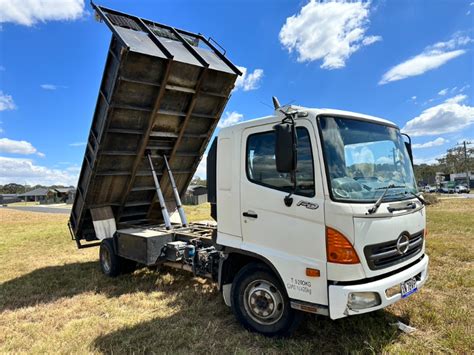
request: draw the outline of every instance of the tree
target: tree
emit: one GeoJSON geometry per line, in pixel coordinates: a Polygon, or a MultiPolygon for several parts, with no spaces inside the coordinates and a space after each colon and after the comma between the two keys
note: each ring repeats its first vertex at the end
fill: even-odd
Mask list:
{"type": "Polygon", "coordinates": [[[422,182],[431,185],[436,183],[435,178],[436,172],[440,171],[440,169],[439,165],[438,165],[419,164],[421,165],[414,165],[414,170],[417,183],[418,182],[422,182]]]}
{"type": "Polygon", "coordinates": [[[464,149],[464,145],[460,145],[449,149],[444,157],[437,159],[442,170],[446,173],[459,173],[474,170],[474,148],[467,146],[466,149],[466,155],[464,149]]]}
{"type": "Polygon", "coordinates": [[[207,186],[207,181],[202,179],[198,176],[195,176],[191,181],[190,185],[196,185],[207,186]]]}

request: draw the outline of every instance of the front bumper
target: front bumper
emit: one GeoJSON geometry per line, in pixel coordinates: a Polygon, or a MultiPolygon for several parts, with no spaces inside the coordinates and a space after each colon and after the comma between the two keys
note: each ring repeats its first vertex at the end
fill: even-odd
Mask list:
{"type": "Polygon", "coordinates": [[[379,280],[367,283],[361,284],[343,286],[333,285],[329,286],[329,314],[331,319],[337,319],[352,315],[365,313],[384,308],[400,300],[402,295],[399,293],[387,298],[386,290],[418,275],[417,281],[416,285],[418,289],[422,287],[426,281],[428,276],[428,264],[429,258],[425,254],[422,259],[417,263],[409,268],[393,275],[379,280]],[[348,308],[348,297],[350,292],[376,292],[380,295],[381,304],[374,307],[356,310],[352,310],[348,308]]]}

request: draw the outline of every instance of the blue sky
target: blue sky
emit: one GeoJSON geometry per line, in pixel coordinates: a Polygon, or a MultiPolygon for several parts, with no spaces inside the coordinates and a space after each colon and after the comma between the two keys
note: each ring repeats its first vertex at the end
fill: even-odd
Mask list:
{"type": "MultiPolygon", "coordinates": [[[[461,139],[474,138],[474,2],[470,0],[423,1],[409,0],[360,2],[272,1],[159,1],[155,0],[129,1],[102,0],[98,4],[216,38],[226,48],[229,58],[237,65],[245,68],[246,74],[239,82],[226,108],[220,126],[271,114],[271,96],[276,95],[281,102],[313,107],[335,108],[365,113],[392,120],[414,137],[416,162],[432,162],[461,139]]],[[[95,21],[90,5],[80,0],[0,0],[0,184],[11,182],[35,184],[75,184],[84,152],[110,38],[110,32],[106,26],[95,21]]],[[[204,178],[204,165],[197,172],[204,178]]]]}

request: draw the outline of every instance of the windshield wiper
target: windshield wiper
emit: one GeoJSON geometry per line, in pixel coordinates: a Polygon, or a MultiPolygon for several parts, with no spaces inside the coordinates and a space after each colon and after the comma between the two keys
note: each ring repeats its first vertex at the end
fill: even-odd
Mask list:
{"type": "Polygon", "coordinates": [[[405,194],[409,194],[413,196],[419,200],[422,205],[426,205],[426,201],[419,195],[411,191],[405,191],[405,194]]]}
{"type": "Polygon", "coordinates": [[[372,207],[368,210],[366,214],[372,214],[376,212],[380,206],[382,202],[382,201],[389,189],[394,188],[398,188],[405,187],[407,186],[397,186],[393,184],[392,184],[385,187],[378,188],[377,190],[385,189],[381,196],[378,199],[372,207]]]}

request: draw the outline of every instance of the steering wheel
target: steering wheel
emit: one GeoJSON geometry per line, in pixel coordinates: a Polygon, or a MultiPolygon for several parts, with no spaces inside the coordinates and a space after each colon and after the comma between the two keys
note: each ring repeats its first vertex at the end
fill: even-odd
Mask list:
{"type": "Polygon", "coordinates": [[[342,189],[338,188],[334,188],[333,191],[335,194],[342,198],[350,198],[350,194],[346,191],[342,189]]]}

